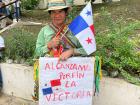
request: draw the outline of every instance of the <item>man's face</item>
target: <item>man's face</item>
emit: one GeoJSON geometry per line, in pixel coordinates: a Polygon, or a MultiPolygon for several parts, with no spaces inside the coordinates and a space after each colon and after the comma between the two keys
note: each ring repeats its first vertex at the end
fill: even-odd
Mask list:
{"type": "Polygon", "coordinates": [[[63,10],[53,10],[52,12],[51,10],[50,16],[54,25],[59,26],[60,26],[64,23],[66,16],[66,12],[63,10]]]}

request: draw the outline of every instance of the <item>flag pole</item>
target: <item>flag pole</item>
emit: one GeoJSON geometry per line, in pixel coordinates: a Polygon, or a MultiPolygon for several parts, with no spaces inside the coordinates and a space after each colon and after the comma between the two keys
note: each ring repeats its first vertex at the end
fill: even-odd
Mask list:
{"type": "Polygon", "coordinates": [[[92,4],[92,0],[88,1],[92,4]]]}
{"type": "Polygon", "coordinates": [[[89,0],[90,3],[92,3],[92,0],[89,0]]]}
{"type": "Polygon", "coordinates": [[[68,26],[67,29],[64,34],[62,34],[61,38],[59,39],[61,39],[65,36],[69,29],[68,30],[68,26]]]}
{"type": "Polygon", "coordinates": [[[61,39],[65,36],[66,40],[67,40],[67,41],[73,48],[77,48],[77,46],[66,36],[65,35],[66,35],[66,34],[69,30],[68,26],[67,29],[64,34],[62,34],[61,38],[59,39],[61,39]]]}

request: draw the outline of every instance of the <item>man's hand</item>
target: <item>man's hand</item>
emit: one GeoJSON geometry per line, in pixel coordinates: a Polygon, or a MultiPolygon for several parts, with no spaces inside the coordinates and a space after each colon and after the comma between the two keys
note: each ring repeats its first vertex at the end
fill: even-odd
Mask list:
{"type": "Polygon", "coordinates": [[[72,47],[71,49],[67,50],[61,54],[58,61],[65,61],[66,60],[70,57],[74,55],[74,49],[72,47]]]}
{"type": "Polygon", "coordinates": [[[55,48],[59,46],[60,44],[60,38],[59,37],[55,37],[48,43],[47,47],[50,48],[55,48]]]}

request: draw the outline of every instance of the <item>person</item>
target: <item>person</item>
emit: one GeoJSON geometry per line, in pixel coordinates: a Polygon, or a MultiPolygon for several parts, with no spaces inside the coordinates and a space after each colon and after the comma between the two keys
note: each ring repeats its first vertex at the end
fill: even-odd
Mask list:
{"type": "Polygon", "coordinates": [[[0,60],[2,57],[2,51],[4,51],[5,47],[4,40],[2,36],[0,34],[0,60]]]}
{"type": "Polygon", "coordinates": [[[13,22],[16,22],[20,21],[20,0],[11,0],[11,2],[16,2],[14,3],[13,3],[14,11],[13,22]]]}
{"type": "Polygon", "coordinates": [[[8,4],[10,3],[10,0],[2,0],[2,2],[6,5],[7,5],[5,8],[5,15],[9,17],[10,13],[9,6],[8,4]]]}
{"type": "Polygon", "coordinates": [[[3,0],[0,0],[0,29],[4,29],[2,28],[6,27],[6,20],[1,18],[5,17],[5,9],[3,8],[5,4],[1,1],[3,0]]]}
{"type": "MultiPolygon", "coordinates": [[[[69,12],[69,9],[70,7],[66,5],[66,1],[64,0],[49,0],[48,3],[48,11],[50,15],[51,21],[47,23],[47,25],[41,29],[41,30],[38,35],[37,42],[36,40],[35,58],[37,59],[40,57],[57,57],[59,58],[58,61],[64,61],[73,56],[86,56],[87,54],[77,39],[70,31],[69,32],[67,27],[68,25],[67,20],[67,16],[69,12]]],[[[38,97],[38,76],[35,76],[35,83],[34,94],[33,99],[37,99],[38,97]]],[[[34,74],[37,74],[38,71],[35,71],[34,74]]],[[[35,64],[38,64],[36,61],[35,64]]],[[[33,70],[37,70],[39,69],[35,69],[33,70]]]]}
{"type": "Polygon", "coordinates": [[[49,0],[48,5],[48,11],[50,15],[51,21],[51,22],[46,25],[46,26],[42,28],[38,35],[37,41],[36,44],[36,48],[35,53],[36,58],[38,58],[44,56],[55,56],[53,52],[53,55],[52,53],[50,54],[51,51],[57,49],[61,44],[63,48],[63,50],[57,57],[62,60],[66,60],[70,57],[74,55],[80,55],[85,56],[87,55],[85,51],[82,47],[80,43],[79,42],[76,37],[75,38],[69,30],[66,34],[67,35],[61,35],[64,34],[67,29],[67,23],[66,18],[68,14],[69,8],[70,7],[66,6],[66,3],[63,2],[63,0],[59,0],[59,1],[57,6],[57,0],[49,0]],[[57,35],[61,29],[62,29],[62,32],[60,32],[60,35],[57,35]],[[60,4],[60,1],[61,1],[62,4],[60,4]],[[65,5],[64,6],[61,6],[61,5],[65,5]],[[58,5],[60,5],[59,7],[58,5]]]}
{"type": "Polygon", "coordinates": [[[10,16],[10,13],[9,6],[4,6],[7,5],[8,5],[10,1],[8,0],[0,0],[0,29],[2,29],[11,24],[12,24],[10,16]]]}
{"type": "Polygon", "coordinates": [[[3,8],[2,7],[4,6],[4,2],[3,4],[2,0],[0,0],[0,15],[3,15],[3,8]]]}
{"type": "MultiPolygon", "coordinates": [[[[2,51],[4,51],[5,47],[4,40],[0,34],[0,63],[2,59],[2,51]]],[[[3,83],[2,80],[1,67],[0,69],[0,91],[1,91],[3,83]]]]}

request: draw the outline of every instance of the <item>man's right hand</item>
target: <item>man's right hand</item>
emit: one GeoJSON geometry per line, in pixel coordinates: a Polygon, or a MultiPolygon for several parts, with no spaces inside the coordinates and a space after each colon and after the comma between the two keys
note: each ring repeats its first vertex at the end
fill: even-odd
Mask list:
{"type": "Polygon", "coordinates": [[[60,43],[60,38],[58,37],[54,37],[47,45],[47,47],[51,49],[51,48],[55,48],[59,46],[61,42],[60,43]]]}

